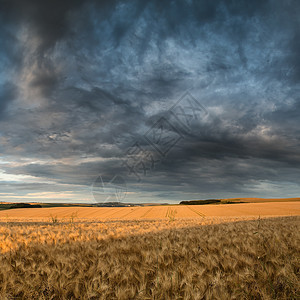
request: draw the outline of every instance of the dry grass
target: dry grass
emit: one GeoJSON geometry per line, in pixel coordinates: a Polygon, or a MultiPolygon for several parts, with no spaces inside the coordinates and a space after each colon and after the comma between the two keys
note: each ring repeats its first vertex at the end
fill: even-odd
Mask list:
{"type": "Polygon", "coordinates": [[[64,223],[2,223],[0,232],[2,250],[0,276],[0,299],[300,299],[299,274],[300,267],[299,258],[299,225],[300,217],[290,217],[245,221],[213,225],[202,225],[212,223],[205,218],[178,220],[82,222],[71,220],[64,223]]]}

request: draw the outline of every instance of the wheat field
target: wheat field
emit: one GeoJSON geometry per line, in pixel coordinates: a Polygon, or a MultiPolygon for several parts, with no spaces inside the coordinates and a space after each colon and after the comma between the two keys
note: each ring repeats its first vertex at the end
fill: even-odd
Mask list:
{"type": "MultiPolygon", "coordinates": [[[[141,213],[139,219],[128,220],[80,218],[76,216],[61,218],[53,217],[47,220],[2,219],[0,228],[1,262],[0,275],[0,299],[299,299],[300,293],[299,273],[300,267],[300,234],[300,216],[270,218],[269,216],[255,217],[251,213],[247,216],[205,216],[196,214],[196,218],[179,218],[173,207],[164,207],[164,218],[143,219],[141,213]]],[[[154,210],[147,207],[149,216],[154,210]]]]}
{"type": "Polygon", "coordinates": [[[108,220],[114,219],[119,220],[162,219],[168,220],[172,216],[177,219],[186,218],[219,217],[230,217],[237,218],[244,217],[255,218],[259,216],[285,216],[300,215],[300,201],[288,201],[284,202],[248,203],[213,205],[180,205],[158,206],[132,207],[54,207],[50,208],[18,209],[4,210],[0,211],[0,221],[20,221],[24,220],[47,221],[54,216],[60,219],[69,219],[74,217],[91,220],[91,219],[108,220]]]}

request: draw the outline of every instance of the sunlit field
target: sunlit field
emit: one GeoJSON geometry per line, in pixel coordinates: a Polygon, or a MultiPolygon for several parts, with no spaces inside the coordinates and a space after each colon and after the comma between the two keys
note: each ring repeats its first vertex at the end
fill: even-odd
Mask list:
{"type": "Polygon", "coordinates": [[[114,219],[119,220],[167,219],[174,218],[178,219],[185,218],[220,217],[240,217],[277,216],[300,215],[300,201],[295,202],[289,201],[284,202],[248,203],[213,205],[182,205],[131,207],[56,207],[50,208],[18,209],[4,210],[0,211],[0,221],[36,220],[41,221],[48,221],[54,218],[69,220],[71,218],[108,220],[114,219]]]}
{"type": "Polygon", "coordinates": [[[290,215],[299,213],[299,203],[284,203],[285,212],[279,203],[273,203],[273,210],[266,209],[266,204],[239,204],[219,206],[167,206],[112,208],[78,208],[24,209],[18,209],[1,212],[0,238],[1,253],[0,284],[0,299],[299,299],[300,293],[299,273],[300,267],[300,216],[282,216],[278,213],[290,215]],[[216,210],[213,216],[212,209],[216,210]],[[231,215],[228,211],[230,205],[231,215]]]}

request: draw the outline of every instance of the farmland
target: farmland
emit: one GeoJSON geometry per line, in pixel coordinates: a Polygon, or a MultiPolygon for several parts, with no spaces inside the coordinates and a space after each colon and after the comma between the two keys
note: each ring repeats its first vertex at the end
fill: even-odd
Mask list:
{"type": "Polygon", "coordinates": [[[45,221],[52,217],[56,217],[60,219],[67,219],[71,217],[76,217],[82,219],[95,219],[106,220],[110,219],[129,220],[158,219],[168,219],[173,217],[177,219],[187,218],[220,217],[245,217],[272,216],[300,215],[300,201],[295,202],[290,201],[286,202],[249,203],[234,204],[214,205],[203,206],[199,205],[188,206],[184,205],[155,206],[135,207],[57,207],[45,208],[23,209],[6,210],[0,211],[0,220],[26,220],[33,219],[45,221]]]}
{"type": "Polygon", "coordinates": [[[300,258],[300,209],[299,202],[247,203],[229,205],[187,206],[183,205],[132,207],[60,207],[6,210],[0,212],[0,299],[194,299],[298,299],[300,290],[299,280],[300,258]]]}

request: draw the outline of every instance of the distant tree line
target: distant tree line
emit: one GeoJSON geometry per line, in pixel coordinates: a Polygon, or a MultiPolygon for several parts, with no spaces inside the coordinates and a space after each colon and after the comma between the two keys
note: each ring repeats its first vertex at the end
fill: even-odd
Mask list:
{"type": "Polygon", "coordinates": [[[43,207],[39,204],[35,204],[23,203],[16,203],[7,208],[9,209],[24,208],[41,208],[43,207]]]}
{"type": "Polygon", "coordinates": [[[221,200],[214,199],[210,199],[208,200],[196,200],[186,201],[182,201],[178,204],[187,205],[201,205],[208,204],[221,203],[221,200]]]}

